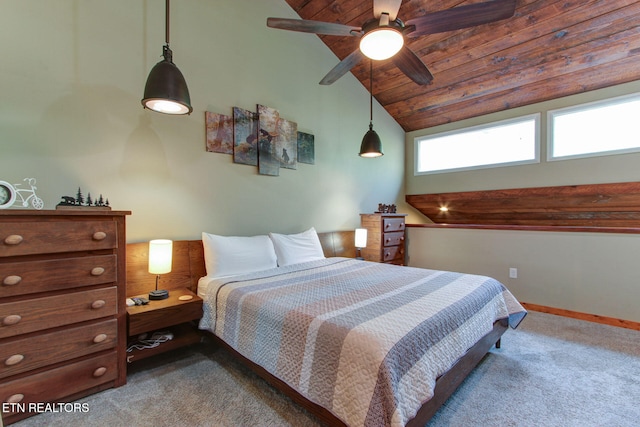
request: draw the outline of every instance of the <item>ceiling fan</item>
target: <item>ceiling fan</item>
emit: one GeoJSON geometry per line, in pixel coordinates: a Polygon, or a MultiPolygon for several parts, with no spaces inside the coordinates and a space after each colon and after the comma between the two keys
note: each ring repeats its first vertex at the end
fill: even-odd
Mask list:
{"type": "Polygon", "coordinates": [[[424,15],[410,19],[405,23],[397,17],[402,0],[373,0],[374,18],[367,21],[360,27],[320,21],[269,17],[266,26],[273,28],[324,35],[361,37],[359,48],[347,56],[321,80],[319,84],[328,85],[333,83],[359,63],[365,56],[375,60],[391,58],[395,65],[414,82],[421,85],[429,84],[433,80],[433,76],[419,57],[409,48],[404,43],[406,37],[412,38],[424,35],[461,29],[505,19],[514,15],[517,0],[497,0],[461,6],[424,15]]]}

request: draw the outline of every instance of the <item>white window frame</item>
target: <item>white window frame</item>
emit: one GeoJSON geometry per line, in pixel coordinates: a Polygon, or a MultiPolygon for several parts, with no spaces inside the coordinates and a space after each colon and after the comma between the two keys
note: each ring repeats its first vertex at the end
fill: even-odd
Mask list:
{"type": "Polygon", "coordinates": [[[638,142],[638,146],[627,148],[587,152],[576,154],[562,155],[554,156],[554,118],[565,114],[578,113],[582,111],[588,111],[599,108],[603,108],[631,101],[640,101],[640,93],[636,93],[628,95],[576,105],[548,111],[547,114],[547,161],[559,161],[573,159],[596,157],[622,154],[640,152],[640,133],[637,134],[638,142]]]}
{"type": "Polygon", "coordinates": [[[528,115],[493,122],[435,134],[417,137],[414,138],[414,176],[440,174],[445,173],[474,170],[495,168],[519,165],[540,163],[540,112],[528,115]],[[480,131],[484,129],[503,126],[520,122],[530,121],[534,120],[534,145],[534,158],[530,159],[505,162],[500,162],[470,166],[459,167],[446,169],[440,169],[432,171],[419,171],[420,142],[436,138],[463,133],[480,131]]]}

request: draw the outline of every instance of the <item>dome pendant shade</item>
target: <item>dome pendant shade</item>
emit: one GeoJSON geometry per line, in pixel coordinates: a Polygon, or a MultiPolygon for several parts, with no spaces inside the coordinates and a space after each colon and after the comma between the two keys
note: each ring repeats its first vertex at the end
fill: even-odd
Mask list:
{"type": "Polygon", "coordinates": [[[362,140],[359,156],[364,157],[370,158],[382,156],[384,154],[382,150],[382,144],[380,139],[377,133],[373,129],[372,124],[370,122],[369,129],[362,140]]]}
{"type": "Polygon", "coordinates": [[[172,51],[166,44],[163,48],[163,53],[164,59],[156,64],[150,72],[146,83],[142,103],[144,107],[160,113],[179,115],[184,114],[190,114],[193,110],[187,85],[183,75],[178,68],[172,61],[172,51]]]}

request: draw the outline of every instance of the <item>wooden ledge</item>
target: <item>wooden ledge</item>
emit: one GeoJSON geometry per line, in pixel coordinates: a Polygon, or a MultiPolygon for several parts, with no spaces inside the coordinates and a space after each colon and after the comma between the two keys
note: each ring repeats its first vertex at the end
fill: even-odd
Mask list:
{"type": "Polygon", "coordinates": [[[564,232],[608,233],[635,234],[640,234],[640,228],[630,227],[606,227],[584,226],[539,226],[517,225],[502,225],[480,224],[405,224],[409,228],[430,228],[453,229],[476,229],[499,230],[522,231],[564,232]]]}
{"type": "Polygon", "coordinates": [[[473,226],[481,225],[493,228],[497,225],[513,227],[507,229],[528,230],[555,231],[574,231],[628,233],[637,233],[640,228],[640,182],[627,182],[625,183],[579,185],[492,190],[431,194],[407,195],[406,201],[436,224],[461,224],[473,226]]]}

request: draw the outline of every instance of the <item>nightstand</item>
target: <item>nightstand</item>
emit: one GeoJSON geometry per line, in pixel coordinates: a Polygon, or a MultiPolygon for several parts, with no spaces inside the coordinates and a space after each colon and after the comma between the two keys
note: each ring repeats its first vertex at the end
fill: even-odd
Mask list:
{"type": "MultiPolygon", "coordinates": [[[[155,331],[169,331],[174,335],[171,340],[164,342],[153,348],[137,349],[127,353],[127,362],[131,363],[154,355],[188,345],[200,342],[202,337],[197,328],[197,322],[202,316],[202,299],[188,289],[171,289],[169,298],[162,300],[152,300],[145,305],[127,307],[128,331],[128,346],[135,342],[141,334],[146,333],[150,334],[155,331]],[[192,299],[185,299],[188,295],[192,299]]],[[[148,294],[136,296],[148,299],[148,294]]]]}

